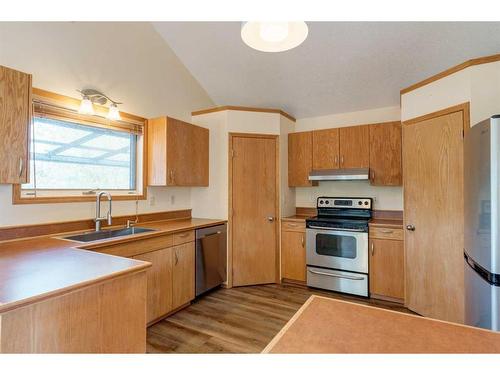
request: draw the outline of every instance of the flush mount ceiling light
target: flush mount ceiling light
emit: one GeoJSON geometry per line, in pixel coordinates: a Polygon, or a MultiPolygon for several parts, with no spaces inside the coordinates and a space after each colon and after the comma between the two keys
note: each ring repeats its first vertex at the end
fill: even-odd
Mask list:
{"type": "Polygon", "coordinates": [[[296,47],[302,43],[307,38],[308,32],[308,26],[304,21],[297,22],[243,22],[241,29],[241,36],[243,41],[250,47],[263,52],[279,52],[288,50],[296,47]]]}
{"type": "Polygon", "coordinates": [[[82,100],[78,112],[82,114],[88,114],[92,115],[96,112],[94,112],[93,104],[105,105],[110,101],[110,107],[108,111],[107,117],[108,119],[117,121],[121,119],[120,113],[117,106],[118,104],[122,104],[111,99],[106,95],[99,91],[92,89],[84,89],[82,90],[77,90],[82,96],[82,100]]]}

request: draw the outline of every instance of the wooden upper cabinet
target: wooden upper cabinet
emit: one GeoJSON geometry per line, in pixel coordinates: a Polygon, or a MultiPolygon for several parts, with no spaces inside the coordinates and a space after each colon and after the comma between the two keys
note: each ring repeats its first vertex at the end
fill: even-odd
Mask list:
{"type": "Polygon", "coordinates": [[[308,178],[309,174],[312,169],[313,159],[313,137],[312,132],[301,132],[297,133],[290,133],[288,136],[288,183],[290,187],[304,187],[313,186],[313,184],[308,178]]]}
{"type": "Polygon", "coordinates": [[[0,183],[11,183],[15,184],[28,182],[29,144],[29,134],[32,114],[31,95],[32,90],[31,81],[31,75],[1,66],[0,67],[0,183]]]}
{"type": "Polygon", "coordinates": [[[340,134],[338,127],[333,129],[330,129],[313,131],[313,170],[332,169],[339,169],[339,145],[340,141],[339,132],[340,134]]]}
{"type": "Polygon", "coordinates": [[[370,125],[370,181],[372,185],[391,186],[397,186],[402,185],[402,156],[401,142],[402,138],[401,123],[397,122],[370,125]]]}
{"type": "Polygon", "coordinates": [[[161,117],[148,121],[148,185],[153,186],[209,186],[209,130],[189,123],[168,117],[161,117]]]}
{"type": "Polygon", "coordinates": [[[369,134],[369,125],[364,125],[362,126],[356,126],[339,128],[340,136],[340,168],[369,168],[369,143],[370,139],[369,134]]]}

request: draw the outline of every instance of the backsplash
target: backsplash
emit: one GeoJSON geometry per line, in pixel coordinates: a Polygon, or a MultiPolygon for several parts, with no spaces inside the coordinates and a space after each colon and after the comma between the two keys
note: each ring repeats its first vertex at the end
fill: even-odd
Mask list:
{"type": "Polygon", "coordinates": [[[381,210],[403,210],[403,187],[371,186],[368,181],[321,181],[318,186],[312,187],[296,188],[296,207],[314,207],[316,204],[316,198],[320,196],[358,197],[370,197],[374,199],[374,209],[381,210]]]}

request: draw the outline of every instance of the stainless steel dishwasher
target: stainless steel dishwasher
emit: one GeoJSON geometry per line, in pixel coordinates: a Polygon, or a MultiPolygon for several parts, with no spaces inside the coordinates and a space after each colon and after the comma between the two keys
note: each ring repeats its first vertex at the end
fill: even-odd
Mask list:
{"type": "Polygon", "coordinates": [[[227,224],[212,226],[196,230],[196,297],[209,290],[221,285],[226,280],[227,272],[227,224]]]}

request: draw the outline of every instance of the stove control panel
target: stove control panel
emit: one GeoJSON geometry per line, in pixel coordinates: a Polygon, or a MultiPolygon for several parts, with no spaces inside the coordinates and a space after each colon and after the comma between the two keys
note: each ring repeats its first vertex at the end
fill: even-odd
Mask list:
{"type": "Polygon", "coordinates": [[[367,209],[371,209],[372,205],[372,198],[368,198],[364,197],[360,198],[352,198],[330,197],[318,197],[317,200],[317,208],[344,208],[367,209]]]}

